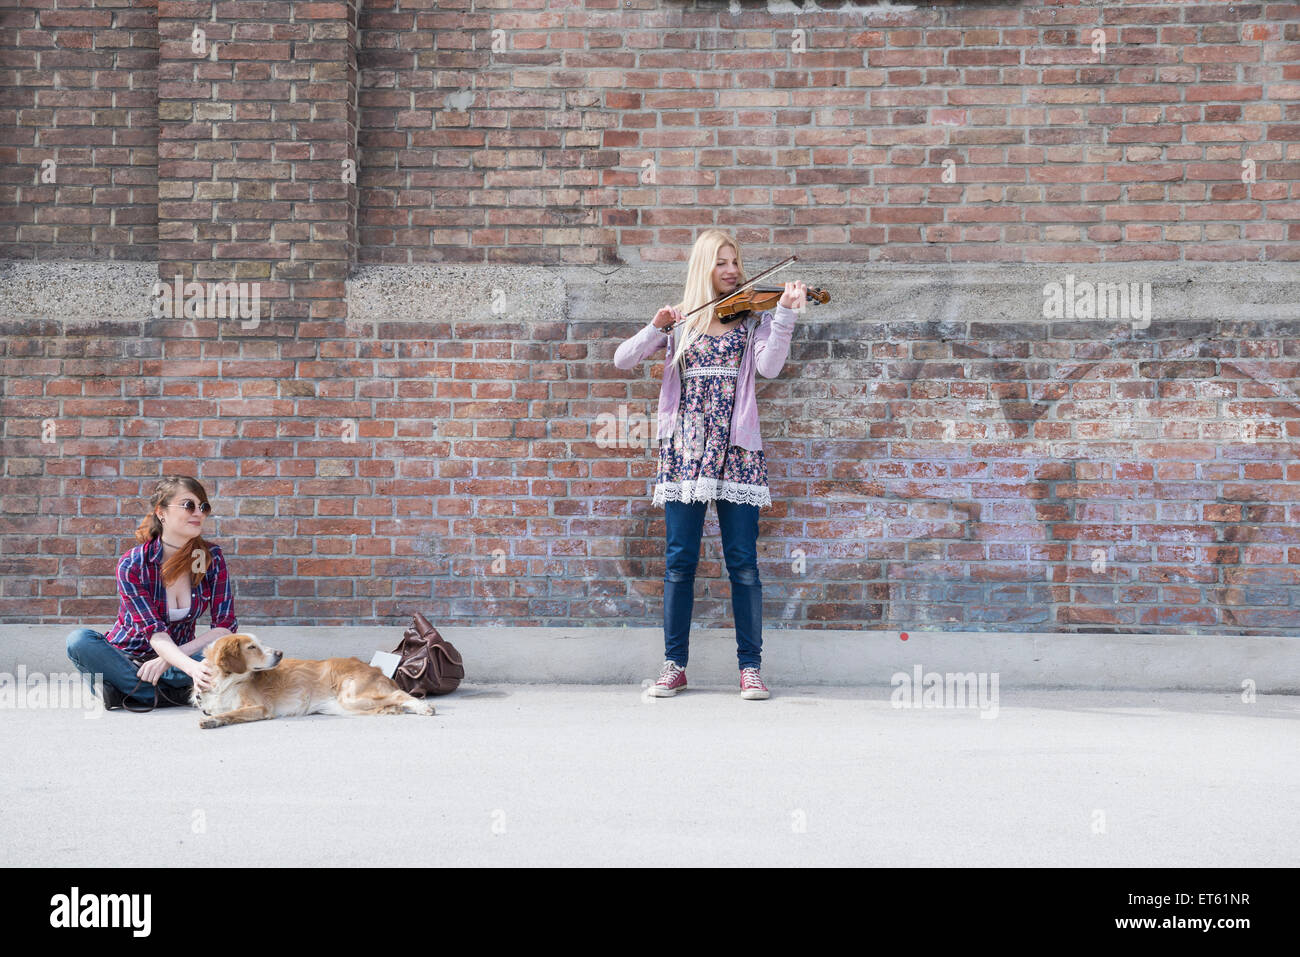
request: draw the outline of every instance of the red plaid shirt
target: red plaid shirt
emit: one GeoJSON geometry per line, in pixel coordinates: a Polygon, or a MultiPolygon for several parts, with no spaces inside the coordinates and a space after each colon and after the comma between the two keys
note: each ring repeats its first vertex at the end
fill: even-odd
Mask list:
{"type": "Polygon", "coordinates": [[[194,639],[196,623],[204,611],[211,605],[211,627],[237,631],[237,623],[226,563],[219,546],[210,543],[211,562],[204,577],[197,587],[192,588],[189,614],[177,621],[169,621],[166,592],[161,573],[163,545],[160,538],[131,548],[118,562],[116,574],[120,604],[117,620],[104,638],[130,657],[156,657],[149,640],[155,633],[166,632],[178,647],[194,639]]]}

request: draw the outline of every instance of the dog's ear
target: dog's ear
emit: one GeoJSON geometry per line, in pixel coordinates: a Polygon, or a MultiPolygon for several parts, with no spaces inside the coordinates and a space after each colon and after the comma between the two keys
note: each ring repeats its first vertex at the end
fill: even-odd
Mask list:
{"type": "Polygon", "coordinates": [[[215,648],[215,665],[218,670],[227,674],[242,674],[248,670],[241,641],[239,635],[231,635],[219,639],[215,648]]]}

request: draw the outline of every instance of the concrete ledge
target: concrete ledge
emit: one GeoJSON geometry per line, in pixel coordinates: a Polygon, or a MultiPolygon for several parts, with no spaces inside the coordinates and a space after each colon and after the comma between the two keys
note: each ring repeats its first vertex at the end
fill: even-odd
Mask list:
{"type": "MultiPolygon", "coordinates": [[[[956,323],[1027,322],[1044,326],[1042,286],[1071,276],[1088,281],[1151,283],[1154,300],[1152,323],[1156,330],[1185,329],[1190,321],[1300,320],[1300,262],[1224,263],[1196,262],[936,264],[803,262],[771,277],[775,284],[793,277],[835,291],[832,303],[812,309],[802,324],[831,321],[956,323]]],[[[625,324],[634,329],[681,289],[682,264],[632,265],[609,272],[582,267],[439,264],[364,264],[353,267],[347,281],[348,325],[370,325],[386,322],[524,323],[583,322],[625,324]]],[[[42,319],[67,327],[149,320],[150,290],[159,277],[157,262],[0,260],[0,320],[42,319]]]]}
{"type": "MultiPolygon", "coordinates": [[[[770,686],[888,686],[895,672],[995,672],[1002,687],[1217,691],[1239,692],[1247,680],[1258,693],[1300,694],[1300,657],[1296,638],[1270,637],[958,632],[909,632],[905,642],[898,632],[764,628],[763,674],[770,686]]],[[[468,682],[513,684],[637,684],[656,675],[662,659],[662,628],[438,627],[441,632],[465,657],[468,682]]],[[[322,658],[353,655],[368,661],[374,650],[391,651],[401,639],[402,627],[267,627],[246,623],[241,627],[291,657],[322,658]]],[[[54,673],[72,670],[64,649],[67,635],[78,626],[71,624],[0,624],[0,672],[54,673]]],[[[688,672],[692,685],[730,685],[738,682],[734,635],[729,629],[692,629],[688,672]]],[[[86,623],[103,633],[107,623],[86,623]]]]}

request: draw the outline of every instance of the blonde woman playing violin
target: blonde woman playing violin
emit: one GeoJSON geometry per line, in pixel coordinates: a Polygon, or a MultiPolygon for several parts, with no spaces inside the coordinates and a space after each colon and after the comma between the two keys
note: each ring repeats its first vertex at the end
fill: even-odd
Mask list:
{"type": "Polygon", "coordinates": [[[796,315],[806,302],[807,287],[799,282],[788,283],[776,309],[725,323],[715,317],[713,306],[683,315],[742,286],[745,275],[738,242],[724,230],[708,229],[698,237],[689,259],[682,303],[663,307],[652,321],[616,349],[614,364],[625,371],[661,349],[667,349],[658,407],[659,467],[652,503],[665,507],[666,545],[664,592],[665,661],[650,694],[669,698],[685,688],[694,582],[707,503],[714,502],[731,588],[742,698],[766,699],[770,694],[761,677],[762,595],[756,552],[759,510],[771,504],[755,394],[755,371],[770,379],[778,375],[787,359],[796,315]]]}

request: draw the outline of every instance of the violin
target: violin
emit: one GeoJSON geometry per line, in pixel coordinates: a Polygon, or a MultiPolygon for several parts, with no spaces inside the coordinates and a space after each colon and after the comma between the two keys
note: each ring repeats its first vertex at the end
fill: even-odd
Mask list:
{"type": "MultiPolygon", "coordinates": [[[[776,308],[785,291],[783,287],[753,287],[730,295],[715,306],[714,316],[724,323],[733,322],[742,315],[751,311],[760,312],[776,308]]],[[[807,304],[819,303],[824,304],[830,302],[830,294],[824,290],[816,288],[807,288],[806,293],[807,304]]]]}
{"type": "MultiPolygon", "coordinates": [[[[784,287],[756,287],[752,285],[758,280],[798,260],[793,255],[744,283],[733,293],[723,295],[692,310],[686,314],[686,318],[711,305],[715,305],[714,316],[724,323],[730,323],[753,311],[765,311],[776,307],[785,291],[784,287]]],[[[806,302],[824,304],[830,301],[830,294],[823,289],[806,288],[806,302]]],[[[677,322],[672,322],[661,328],[662,332],[669,333],[677,322]]]]}

